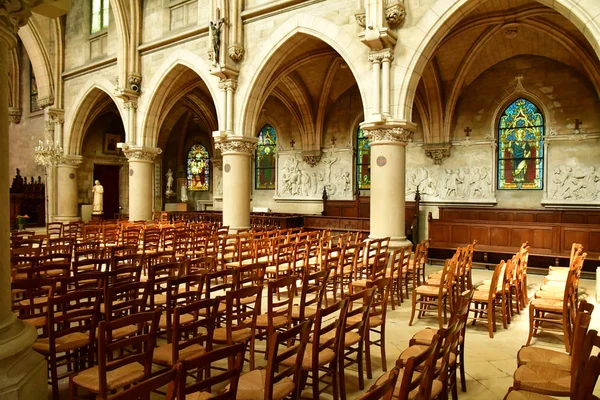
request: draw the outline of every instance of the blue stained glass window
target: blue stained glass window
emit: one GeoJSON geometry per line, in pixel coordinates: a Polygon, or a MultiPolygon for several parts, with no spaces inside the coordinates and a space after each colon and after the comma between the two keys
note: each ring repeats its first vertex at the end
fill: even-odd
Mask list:
{"type": "Polygon", "coordinates": [[[543,175],[544,149],[543,145],[544,127],[544,118],[536,105],[526,99],[519,98],[507,107],[499,120],[498,129],[498,189],[543,189],[543,175]]]}
{"type": "Polygon", "coordinates": [[[276,165],[275,161],[276,155],[277,139],[275,130],[271,125],[267,124],[261,128],[258,137],[258,141],[255,160],[255,189],[260,190],[271,190],[275,189],[276,175],[276,165]]]}
{"type": "Polygon", "coordinates": [[[195,191],[209,191],[210,167],[210,157],[208,151],[203,145],[195,144],[189,150],[187,160],[187,170],[188,190],[195,191]]]}
{"type": "Polygon", "coordinates": [[[358,128],[356,137],[357,149],[356,168],[357,184],[359,189],[368,190],[370,189],[370,147],[368,138],[365,137],[363,130],[358,128]]]}

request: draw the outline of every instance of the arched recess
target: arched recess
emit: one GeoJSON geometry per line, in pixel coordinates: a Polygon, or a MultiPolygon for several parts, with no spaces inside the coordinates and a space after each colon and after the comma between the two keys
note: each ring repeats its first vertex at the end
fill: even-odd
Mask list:
{"type": "Polygon", "coordinates": [[[30,18],[27,24],[21,28],[18,32],[19,37],[23,43],[29,57],[36,79],[38,90],[38,103],[44,106],[54,103],[54,91],[55,87],[52,70],[52,65],[47,48],[40,34],[34,18],[30,18]]]}
{"type": "Polygon", "coordinates": [[[255,54],[245,69],[255,72],[250,79],[240,83],[237,93],[241,103],[234,130],[245,135],[253,135],[258,129],[257,123],[260,116],[260,111],[264,102],[265,89],[273,80],[275,73],[279,71],[292,49],[302,44],[309,37],[315,38],[325,43],[340,55],[349,68],[358,86],[364,110],[368,110],[367,93],[369,82],[368,48],[356,40],[354,32],[350,33],[345,32],[341,27],[328,20],[305,14],[297,14],[281,25],[255,54]]]}
{"type": "MultiPolygon", "coordinates": [[[[437,47],[458,22],[466,15],[485,2],[487,0],[457,0],[449,5],[448,0],[437,0],[421,18],[415,29],[411,30],[411,43],[418,43],[415,49],[404,57],[400,62],[407,66],[400,83],[398,102],[396,106],[396,118],[410,120],[415,97],[416,90],[426,65],[434,54],[437,47]]],[[[557,11],[574,24],[586,38],[594,49],[596,55],[600,58],[600,23],[595,15],[590,14],[589,10],[577,0],[538,0],[539,3],[557,11]]]]}
{"type": "Polygon", "coordinates": [[[215,131],[222,123],[222,110],[218,107],[220,95],[218,87],[218,78],[208,73],[209,67],[201,57],[186,50],[177,50],[170,55],[161,65],[148,83],[142,97],[143,101],[138,110],[138,115],[141,120],[138,125],[140,130],[137,134],[135,144],[153,147],[157,146],[162,123],[175,103],[193,88],[198,87],[205,89],[214,105],[218,126],[213,127],[215,131]]]}
{"type": "MultiPolygon", "coordinates": [[[[104,78],[95,75],[88,82],[87,86],[81,89],[75,100],[73,117],[65,120],[65,134],[63,142],[63,147],[67,154],[78,155],[81,153],[81,148],[87,125],[94,119],[93,117],[100,107],[97,107],[98,103],[109,99],[114,102],[123,121],[125,113],[121,101],[114,97],[111,82],[104,78]]],[[[131,134],[130,132],[125,131],[126,141],[129,141],[131,134]]]]}

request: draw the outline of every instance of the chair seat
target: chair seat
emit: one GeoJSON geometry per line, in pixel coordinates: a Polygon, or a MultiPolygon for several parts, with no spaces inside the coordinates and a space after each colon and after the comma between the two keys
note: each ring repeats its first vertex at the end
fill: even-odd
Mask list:
{"type": "Polygon", "coordinates": [[[437,278],[428,278],[426,282],[426,285],[429,286],[434,286],[439,287],[441,283],[441,279],[437,278]]]}
{"type": "Polygon", "coordinates": [[[195,392],[197,393],[188,394],[185,396],[185,400],[205,400],[214,398],[214,397],[211,393],[205,392],[195,392]]]}
{"type": "Polygon", "coordinates": [[[508,394],[503,400],[558,400],[557,398],[537,393],[528,391],[520,390],[511,390],[508,394]]]}
{"type": "MultiPolygon", "coordinates": [[[[56,339],[56,352],[60,353],[77,349],[88,345],[90,341],[90,337],[88,333],[75,332],[70,334],[60,337],[56,339]]],[[[49,338],[42,338],[36,340],[33,345],[33,349],[41,353],[45,354],[49,354],[50,351],[49,338]]]]}
{"type": "MultiPolygon", "coordinates": [[[[418,356],[425,352],[429,349],[430,345],[420,345],[416,344],[408,347],[401,353],[399,357],[402,361],[403,365],[407,362],[409,358],[418,356]]],[[[455,365],[456,361],[456,354],[450,352],[449,362],[450,366],[455,365]]],[[[440,368],[442,363],[442,359],[438,359],[436,363],[436,368],[440,368]]]]}
{"type": "MultiPolygon", "coordinates": [[[[376,316],[370,316],[369,319],[369,327],[376,327],[382,325],[382,318],[381,314],[376,316]]],[[[357,315],[350,317],[346,320],[348,325],[352,325],[358,323],[362,319],[362,315],[357,315]]]]}
{"type": "MultiPolygon", "coordinates": [[[[316,313],[316,309],[312,307],[307,307],[305,308],[304,309],[304,314],[305,318],[315,317],[316,313]]],[[[292,319],[296,319],[296,320],[300,318],[300,306],[296,305],[295,304],[292,308],[292,319]]]]}
{"type": "MultiPolygon", "coordinates": [[[[130,335],[134,334],[138,331],[138,327],[135,325],[129,325],[116,329],[112,330],[112,338],[115,339],[121,339],[130,335]]],[[[95,338],[96,337],[97,338],[99,334],[99,328],[96,328],[95,338]]]]}
{"type": "Polygon", "coordinates": [[[569,396],[571,388],[571,376],[570,372],[559,369],[551,368],[545,365],[535,365],[523,365],[517,368],[514,374],[514,387],[521,389],[532,391],[543,394],[561,396],[569,396]]]}
{"type": "Polygon", "coordinates": [[[489,291],[480,290],[476,290],[473,294],[473,301],[480,302],[487,302],[490,296],[489,291]]]}
{"type": "MultiPolygon", "coordinates": [[[[160,346],[154,349],[153,358],[153,362],[160,365],[173,366],[174,364],[173,358],[172,343],[168,343],[160,346]]],[[[206,353],[206,351],[204,347],[198,344],[193,344],[179,351],[179,360],[174,361],[184,360],[196,357],[206,353]]]]}
{"type": "MultiPolygon", "coordinates": [[[[431,398],[435,398],[439,396],[443,390],[443,386],[442,382],[436,379],[432,384],[431,398]]],[[[394,398],[398,397],[400,393],[400,389],[403,377],[404,369],[403,367],[399,372],[398,380],[393,393],[394,398]]],[[[378,378],[375,384],[380,385],[384,383],[388,378],[390,371],[388,371],[378,378]]],[[[408,399],[412,400],[416,399],[419,391],[418,387],[409,393],[408,399]]],[[[420,377],[421,373],[416,370],[413,374],[413,381],[420,377]]]]}
{"type": "MultiPolygon", "coordinates": [[[[351,332],[346,332],[344,340],[344,347],[347,348],[352,346],[360,342],[361,338],[360,334],[354,331],[349,331],[351,332]]],[[[319,338],[320,343],[323,343],[335,337],[336,331],[332,330],[321,336],[319,338]]]]}
{"type": "MultiPolygon", "coordinates": [[[[40,296],[42,297],[37,297],[33,298],[33,304],[36,305],[43,305],[47,303],[48,301],[48,297],[46,296],[40,296]]],[[[30,299],[26,299],[24,300],[20,300],[19,303],[22,306],[27,306],[31,304],[31,300],[30,299]]]]}
{"type": "Polygon", "coordinates": [[[571,357],[569,354],[559,351],[536,347],[527,346],[520,349],[517,355],[517,361],[519,366],[523,365],[542,364],[550,368],[560,369],[566,371],[570,371],[571,367],[571,357]]]}
{"type": "MultiPolygon", "coordinates": [[[[438,286],[421,285],[416,288],[416,293],[421,295],[430,296],[435,296],[439,295],[440,287],[438,286]]],[[[444,294],[447,292],[447,288],[443,288],[442,290],[444,294]]]]}
{"type": "MultiPolygon", "coordinates": [[[[194,320],[194,316],[190,314],[182,314],[184,315],[180,315],[180,323],[182,324],[186,324],[194,320]]],[[[167,317],[166,313],[163,313],[160,318],[159,323],[159,328],[162,329],[167,329],[167,317]]]]}
{"type": "Polygon", "coordinates": [[[166,295],[164,294],[157,294],[155,295],[154,296],[154,305],[165,305],[166,303],[166,295]]]}
{"type": "MultiPolygon", "coordinates": [[[[107,386],[107,390],[115,390],[131,384],[144,378],[144,366],[138,362],[127,364],[119,368],[106,372],[107,386]]],[[[100,391],[99,380],[99,367],[95,366],[80,373],[72,378],[74,383],[81,387],[93,392],[97,393],[100,391]]]]}
{"type": "MultiPolygon", "coordinates": [[[[283,264],[279,265],[279,272],[286,272],[286,273],[290,271],[290,265],[286,263],[287,264],[283,264]]],[[[273,265],[274,266],[268,266],[265,270],[266,273],[274,274],[277,273],[277,267],[273,265]]]]}
{"type": "Polygon", "coordinates": [[[229,262],[225,264],[225,267],[228,268],[237,268],[241,266],[245,266],[254,263],[254,261],[251,257],[250,259],[245,259],[241,261],[241,263],[238,261],[229,262]]]}
{"type": "Polygon", "coordinates": [[[530,304],[530,308],[532,305],[537,310],[556,312],[562,312],[563,308],[563,302],[561,298],[561,300],[549,299],[533,299],[530,304]]]}
{"type": "MultiPolygon", "coordinates": [[[[424,345],[429,346],[433,339],[434,335],[438,334],[438,329],[427,328],[418,332],[413,336],[411,340],[414,340],[415,344],[420,345],[424,345]]],[[[465,338],[461,335],[459,339],[459,343],[462,344],[465,338]]]]}
{"type": "Polygon", "coordinates": [[[562,300],[564,297],[564,289],[559,291],[549,290],[538,290],[535,294],[535,298],[544,299],[562,300]]]}
{"type": "Polygon", "coordinates": [[[366,288],[369,281],[370,282],[372,281],[368,279],[361,279],[359,280],[353,281],[351,284],[352,286],[362,288],[366,288]]]}
{"type": "MultiPolygon", "coordinates": [[[[329,363],[335,359],[335,352],[331,349],[325,347],[318,355],[317,365],[323,366],[329,363]]],[[[313,363],[313,358],[312,349],[313,345],[311,343],[307,344],[302,362],[302,370],[311,370],[313,363]]],[[[282,361],[282,364],[288,366],[294,365],[296,361],[296,354],[282,361]]]]}
{"type": "MultiPolygon", "coordinates": [[[[274,328],[278,328],[286,326],[290,323],[290,318],[286,315],[277,315],[272,320],[272,325],[274,328]]],[[[256,327],[266,329],[268,326],[270,317],[268,313],[266,313],[258,316],[256,320],[256,327]]]]}
{"type": "Polygon", "coordinates": [[[38,316],[40,317],[29,318],[19,317],[22,321],[26,322],[32,325],[36,328],[41,328],[46,326],[47,324],[47,317],[45,316],[38,316]]]}
{"type": "MultiPolygon", "coordinates": [[[[255,369],[245,374],[241,375],[239,379],[237,393],[235,397],[238,400],[261,400],[265,399],[266,377],[267,370],[263,369],[255,369]]],[[[276,400],[284,399],[293,392],[296,386],[294,382],[290,378],[286,377],[273,386],[273,393],[271,399],[276,400]]]]}
{"type": "MultiPolygon", "coordinates": [[[[244,328],[242,329],[237,329],[232,332],[232,342],[237,343],[244,342],[252,337],[252,332],[250,328],[244,328]]],[[[227,343],[227,331],[226,327],[221,327],[214,330],[213,337],[214,342],[227,343]]]]}

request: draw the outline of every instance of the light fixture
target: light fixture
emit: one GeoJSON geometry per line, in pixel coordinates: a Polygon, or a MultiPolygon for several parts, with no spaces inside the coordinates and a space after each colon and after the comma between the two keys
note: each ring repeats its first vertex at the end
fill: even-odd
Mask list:
{"type": "Polygon", "coordinates": [[[63,150],[61,146],[54,143],[54,141],[46,140],[44,143],[40,140],[38,145],[35,149],[35,163],[44,167],[48,167],[59,164],[63,157],[63,150]]]}

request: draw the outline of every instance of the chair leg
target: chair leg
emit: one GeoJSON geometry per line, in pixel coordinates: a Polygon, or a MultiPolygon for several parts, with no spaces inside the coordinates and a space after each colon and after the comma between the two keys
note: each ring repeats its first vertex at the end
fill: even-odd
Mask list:
{"type": "Polygon", "coordinates": [[[58,384],[58,373],[57,368],[56,355],[50,355],[49,360],[49,364],[51,380],[52,390],[52,396],[53,400],[59,400],[60,398],[58,384]]]}
{"type": "Polygon", "coordinates": [[[465,338],[463,336],[463,343],[461,347],[459,355],[460,363],[460,370],[461,388],[462,392],[466,392],[467,391],[466,378],[465,371],[465,367],[464,342],[465,338]]]}
{"type": "MultiPolygon", "coordinates": [[[[364,338],[363,340],[359,342],[357,352],[358,373],[359,383],[359,388],[360,390],[364,390],[364,373],[363,360],[364,342],[364,338]]],[[[340,391],[342,394],[343,397],[344,395],[344,389],[345,388],[340,385],[340,391]]],[[[343,365],[341,369],[343,370],[343,365]]]]}
{"type": "Polygon", "coordinates": [[[365,353],[366,369],[367,379],[372,379],[371,358],[371,354],[370,347],[371,349],[370,333],[370,329],[366,329],[365,342],[365,353]]]}
{"type": "Polygon", "coordinates": [[[529,332],[528,339],[526,345],[527,346],[529,346],[531,342],[534,333],[535,313],[535,308],[532,304],[529,309],[529,323],[530,321],[529,328],[529,332]]]}
{"type": "MultiPolygon", "coordinates": [[[[337,379],[340,395],[340,400],[346,400],[345,380],[344,363],[344,350],[338,356],[338,365],[337,372],[336,376],[332,377],[335,381],[337,379]]],[[[359,387],[361,390],[360,385],[361,377],[359,371],[359,387]]]]}
{"type": "Polygon", "coordinates": [[[417,295],[416,290],[413,289],[412,298],[412,311],[410,320],[409,325],[410,326],[412,325],[414,318],[416,306],[416,297],[417,295]]]}
{"type": "Polygon", "coordinates": [[[385,346],[385,327],[383,324],[380,328],[381,352],[381,356],[382,370],[387,373],[387,364],[385,346]]]}
{"type": "Polygon", "coordinates": [[[488,331],[490,338],[493,338],[493,332],[495,331],[494,327],[495,323],[495,316],[494,311],[495,307],[493,301],[490,303],[492,304],[488,303],[487,311],[488,325],[488,331]]]}

